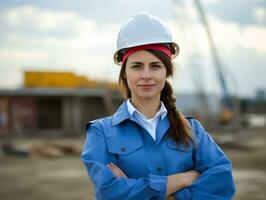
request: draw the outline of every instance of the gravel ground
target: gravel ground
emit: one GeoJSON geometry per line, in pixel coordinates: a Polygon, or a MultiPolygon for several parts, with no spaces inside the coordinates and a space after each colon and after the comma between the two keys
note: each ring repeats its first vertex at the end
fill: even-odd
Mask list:
{"type": "MultiPolygon", "coordinates": [[[[93,199],[93,189],[91,183],[88,178],[84,167],[79,159],[79,155],[63,156],[59,158],[45,158],[36,156],[34,157],[22,158],[0,155],[0,200],[54,200],[71,200],[75,199],[84,200],[88,200],[93,199]]],[[[266,146],[266,134],[265,130],[255,131],[250,131],[242,136],[238,136],[242,138],[239,145],[222,145],[222,147],[229,157],[233,162],[234,174],[237,186],[237,192],[233,200],[260,200],[265,199],[266,193],[266,151],[264,150],[266,146]]],[[[22,146],[27,147],[31,144],[36,143],[41,143],[44,141],[39,139],[27,140],[24,139],[16,141],[22,146]]],[[[81,147],[83,142],[83,138],[71,140],[75,145],[81,147]]]]}

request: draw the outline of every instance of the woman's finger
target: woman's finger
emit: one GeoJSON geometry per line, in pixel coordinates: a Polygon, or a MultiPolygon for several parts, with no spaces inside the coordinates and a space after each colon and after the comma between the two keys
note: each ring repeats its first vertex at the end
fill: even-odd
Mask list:
{"type": "Polygon", "coordinates": [[[175,200],[174,196],[170,195],[172,196],[168,196],[167,199],[168,200],[175,200]]]}
{"type": "Polygon", "coordinates": [[[125,174],[119,167],[112,163],[110,163],[106,165],[108,166],[108,167],[112,172],[115,176],[122,177],[127,177],[125,174]]]}

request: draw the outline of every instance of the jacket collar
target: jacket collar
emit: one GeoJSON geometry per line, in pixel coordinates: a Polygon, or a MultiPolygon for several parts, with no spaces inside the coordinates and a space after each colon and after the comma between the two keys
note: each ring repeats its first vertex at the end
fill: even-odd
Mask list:
{"type": "MultiPolygon", "coordinates": [[[[138,109],[134,107],[134,106],[130,101],[130,99],[127,99],[126,102],[127,108],[130,115],[131,116],[133,116],[135,113],[137,116],[141,116],[141,118],[147,119],[138,109]]],[[[161,121],[167,114],[167,110],[163,102],[161,100],[160,104],[160,108],[156,113],[154,117],[154,118],[156,117],[160,117],[161,121]]]]}
{"type": "Polygon", "coordinates": [[[131,116],[128,110],[128,108],[125,100],[120,106],[113,116],[112,122],[112,126],[115,126],[124,121],[128,119],[136,123],[145,129],[142,124],[135,116],[136,115],[131,116]]]}
{"type": "MultiPolygon", "coordinates": [[[[142,126],[140,122],[134,117],[134,114],[132,117],[128,111],[127,104],[126,106],[126,101],[124,101],[117,110],[113,116],[112,123],[113,126],[117,125],[127,119],[129,119],[137,123],[141,126],[142,126]]],[[[159,143],[170,126],[168,118],[168,116],[165,116],[163,120],[159,120],[158,123],[156,133],[157,136],[156,143],[159,143]]]]}
{"type": "Polygon", "coordinates": [[[167,131],[169,129],[170,125],[168,118],[168,116],[165,116],[163,120],[159,120],[158,123],[156,131],[156,142],[158,145],[167,131]]]}
{"type": "Polygon", "coordinates": [[[118,124],[127,119],[130,119],[130,115],[127,108],[126,101],[124,101],[117,110],[114,114],[113,117],[112,121],[112,125],[114,126],[118,124]]]}

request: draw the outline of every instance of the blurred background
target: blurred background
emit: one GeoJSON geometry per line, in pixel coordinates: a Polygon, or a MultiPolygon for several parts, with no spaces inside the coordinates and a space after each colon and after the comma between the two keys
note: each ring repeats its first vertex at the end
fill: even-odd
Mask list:
{"type": "Polygon", "coordinates": [[[238,188],[234,200],[264,199],[266,195],[265,189],[266,185],[266,95],[266,0],[168,0],[164,1],[156,0],[126,0],[101,1],[91,0],[45,0],[16,0],[8,1],[0,0],[0,178],[0,199],[16,200],[43,199],[93,199],[93,187],[79,158],[85,136],[85,125],[86,121],[112,114],[123,100],[117,84],[119,69],[113,62],[113,54],[116,48],[116,39],[120,26],[136,12],[147,11],[163,20],[171,29],[174,39],[180,46],[181,52],[175,61],[175,76],[170,80],[174,88],[177,106],[180,111],[199,120],[222,148],[233,162],[234,176],[238,188]]]}

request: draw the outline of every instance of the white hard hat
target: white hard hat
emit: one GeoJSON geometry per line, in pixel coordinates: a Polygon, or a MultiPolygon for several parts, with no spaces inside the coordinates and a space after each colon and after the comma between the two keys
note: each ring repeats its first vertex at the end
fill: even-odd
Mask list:
{"type": "Polygon", "coordinates": [[[121,64],[123,50],[128,48],[133,47],[150,44],[158,44],[162,43],[165,44],[169,44],[172,54],[172,58],[174,58],[178,55],[179,51],[179,46],[172,41],[172,36],[168,28],[164,24],[161,20],[153,16],[146,12],[141,12],[133,15],[133,17],[125,23],[122,26],[119,32],[117,40],[117,49],[114,55],[114,62],[119,65],[121,64]]]}

